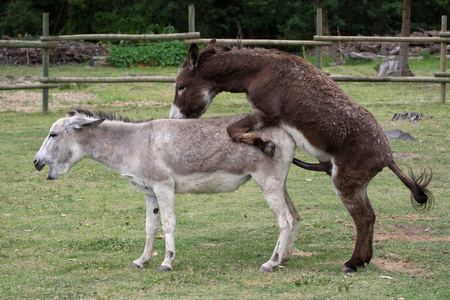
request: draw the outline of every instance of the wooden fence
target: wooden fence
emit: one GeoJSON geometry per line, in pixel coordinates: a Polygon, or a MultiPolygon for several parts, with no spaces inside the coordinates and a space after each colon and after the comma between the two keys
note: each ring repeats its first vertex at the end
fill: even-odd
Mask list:
{"type": "Polygon", "coordinates": [[[42,88],[43,92],[42,109],[44,114],[48,112],[48,92],[50,88],[58,88],[58,83],[69,82],[88,82],[92,83],[97,82],[115,83],[134,82],[174,82],[176,77],[154,76],[118,77],[109,78],[105,77],[49,77],[49,49],[58,47],[57,41],[86,40],[154,40],[177,40],[197,38],[200,37],[200,33],[196,32],[169,34],[144,34],[140,35],[118,34],[89,34],[75,35],[49,36],[49,13],[43,13],[43,35],[39,41],[0,41],[0,47],[15,48],[42,48],[43,56],[42,60],[43,70],[43,76],[39,79],[39,83],[7,85],[0,85],[0,90],[27,89],[31,89],[42,88]]]}
{"type": "Polygon", "coordinates": [[[446,83],[450,83],[450,74],[446,72],[446,44],[450,42],[450,32],[447,31],[447,16],[445,15],[441,17],[441,31],[438,37],[389,37],[345,36],[329,36],[317,35],[313,37],[315,41],[347,42],[351,41],[356,42],[388,42],[411,43],[441,43],[440,56],[440,72],[436,72],[434,77],[388,77],[384,78],[376,77],[353,77],[331,76],[335,81],[367,81],[384,82],[382,81],[391,82],[423,82],[440,83],[441,89],[441,102],[445,104],[446,83]]]}
{"type": "MultiPolygon", "coordinates": [[[[38,83],[7,85],[0,85],[0,90],[31,89],[42,88],[43,94],[42,109],[44,114],[48,112],[48,89],[58,87],[58,83],[116,83],[139,82],[174,82],[176,77],[166,76],[107,77],[49,77],[49,49],[57,47],[57,41],[88,40],[181,40],[185,43],[208,43],[211,39],[200,39],[200,33],[195,31],[195,11],[193,6],[189,6],[189,33],[132,35],[124,34],[90,34],[55,36],[49,36],[49,13],[43,13],[43,35],[39,41],[0,41],[0,47],[15,48],[43,48],[43,74],[38,83]]],[[[321,9],[317,10],[317,34],[313,40],[304,41],[298,40],[259,40],[245,39],[241,40],[245,46],[314,46],[317,50],[317,67],[322,68],[322,58],[321,47],[330,45],[334,42],[352,41],[357,42],[365,42],[374,41],[378,42],[423,43],[441,43],[441,65],[440,72],[436,72],[434,77],[369,77],[329,76],[336,81],[375,82],[428,82],[441,84],[441,102],[445,102],[445,93],[446,83],[450,83],[450,75],[446,71],[445,63],[446,55],[446,44],[450,42],[450,35],[447,31],[447,17],[443,15],[440,37],[419,38],[409,37],[384,37],[322,36],[322,18],[321,9]]],[[[233,44],[239,41],[235,39],[217,39],[216,44],[233,44]]]]}
{"type": "MultiPolygon", "coordinates": [[[[329,75],[334,80],[344,82],[410,82],[439,83],[441,86],[441,103],[445,102],[446,83],[450,83],[450,74],[446,72],[446,44],[450,42],[450,32],[447,31],[447,16],[442,16],[441,23],[441,31],[439,37],[390,37],[368,36],[326,36],[322,35],[322,9],[317,9],[317,34],[312,41],[278,40],[242,40],[243,44],[249,46],[259,45],[262,46],[315,46],[317,50],[317,67],[322,69],[322,54],[321,47],[330,45],[334,42],[379,42],[418,43],[425,43],[423,44],[438,43],[442,44],[440,53],[441,57],[440,72],[436,72],[435,76],[425,77],[374,77],[340,76],[329,75]]],[[[234,44],[238,42],[236,39],[217,39],[215,44],[234,44]]],[[[194,39],[183,41],[189,43],[193,42],[200,43],[208,43],[211,39],[194,39]]]]}

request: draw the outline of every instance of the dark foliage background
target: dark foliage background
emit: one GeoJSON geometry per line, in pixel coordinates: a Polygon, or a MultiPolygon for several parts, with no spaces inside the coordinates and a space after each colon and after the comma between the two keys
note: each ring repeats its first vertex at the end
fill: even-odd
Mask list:
{"type": "MultiPolygon", "coordinates": [[[[203,37],[234,38],[241,29],[246,38],[257,38],[311,39],[315,32],[315,14],[318,7],[323,8],[326,33],[346,35],[375,35],[396,34],[400,32],[402,16],[402,0],[307,0],[303,1],[283,0],[250,1],[244,0],[179,0],[173,1],[161,0],[30,0],[1,0],[0,5],[0,34],[13,37],[26,34],[38,36],[42,35],[42,12],[50,12],[50,34],[126,33],[130,34],[159,33],[170,27],[172,32],[188,32],[188,6],[194,3],[196,15],[196,31],[200,32],[203,37]]],[[[411,30],[432,29],[439,30],[441,15],[450,12],[449,0],[412,0],[412,19],[411,30]]]]}

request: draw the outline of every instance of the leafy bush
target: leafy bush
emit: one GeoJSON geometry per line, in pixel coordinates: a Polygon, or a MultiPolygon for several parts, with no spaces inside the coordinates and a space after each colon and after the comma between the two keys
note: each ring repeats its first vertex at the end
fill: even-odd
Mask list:
{"type": "Polygon", "coordinates": [[[172,42],[165,42],[148,45],[111,45],[109,48],[109,55],[108,60],[110,64],[119,67],[129,67],[138,65],[143,66],[178,66],[185,60],[188,50],[188,46],[179,41],[174,41],[172,42]]]}

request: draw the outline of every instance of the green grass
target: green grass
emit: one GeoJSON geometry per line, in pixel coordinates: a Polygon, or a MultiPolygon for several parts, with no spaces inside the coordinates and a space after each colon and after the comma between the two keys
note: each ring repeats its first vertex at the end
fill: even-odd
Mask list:
{"type": "MultiPolygon", "coordinates": [[[[257,186],[251,181],[234,193],[206,195],[177,195],[176,257],[173,272],[159,273],[157,269],[163,259],[164,239],[157,239],[154,251],[159,253],[143,270],[129,269],[132,261],[141,255],[144,245],[145,202],[142,195],[134,190],[117,174],[92,161],[85,160],[57,181],[45,181],[45,172],[36,172],[32,160],[53,122],[62,117],[71,105],[111,110],[136,119],[167,117],[173,97],[172,84],[138,83],[132,84],[94,84],[51,90],[50,114],[40,114],[40,103],[29,103],[36,108],[31,111],[6,110],[0,113],[0,298],[5,299],[160,299],[164,298],[181,299],[203,298],[212,299],[446,299],[450,290],[448,264],[450,230],[448,221],[449,201],[449,105],[439,103],[439,84],[339,83],[356,101],[371,111],[386,130],[399,128],[412,134],[418,142],[391,141],[392,151],[406,155],[396,160],[400,166],[411,165],[416,172],[424,166],[433,168],[433,180],[430,187],[436,197],[436,206],[429,213],[417,213],[409,203],[409,192],[389,169],[381,172],[369,186],[369,195],[377,215],[373,262],[355,274],[345,275],[340,272],[343,262],[349,259],[353,249],[355,232],[352,220],[336,195],[327,176],[292,167],[288,179],[288,189],[302,217],[293,259],[271,274],[258,273],[259,266],[269,258],[277,238],[276,223],[257,186]],[[390,122],[393,114],[412,110],[435,116],[416,125],[405,121],[390,122]],[[68,99],[80,91],[84,95],[94,95],[87,104],[82,98],[75,101],[68,99]],[[68,100],[58,108],[53,104],[57,94],[67,95],[68,100]]],[[[176,75],[176,68],[138,68],[124,69],[72,66],[51,68],[50,76],[115,76],[123,74],[146,75],[153,74],[176,75]]],[[[245,112],[251,110],[243,95],[225,93],[218,96],[205,116],[212,116],[245,112]]],[[[0,66],[2,80],[15,80],[27,76],[40,76],[40,68],[16,68],[0,66]]],[[[371,74],[375,72],[373,63],[327,68],[332,74],[371,74]]],[[[16,92],[0,92],[0,103],[6,103],[16,92]]],[[[412,71],[420,74],[431,72],[428,67],[415,65],[412,71]]],[[[313,161],[299,150],[297,157],[313,161]]]]}

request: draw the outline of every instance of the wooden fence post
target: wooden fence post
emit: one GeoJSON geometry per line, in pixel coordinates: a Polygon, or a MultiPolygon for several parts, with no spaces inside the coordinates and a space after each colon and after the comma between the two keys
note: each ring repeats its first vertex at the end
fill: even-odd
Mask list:
{"type": "MultiPolygon", "coordinates": [[[[43,56],[42,57],[43,73],[43,77],[48,77],[49,73],[49,49],[47,48],[43,48],[45,49],[42,49],[43,56]]],[[[44,114],[48,114],[48,107],[49,89],[47,88],[43,88],[42,110],[44,114]]],[[[44,11],[43,16],[43,35],[44,37],[49,36],[49,13],[44,11]]]]}
{"type": "MultiPolygon", "coordinates": [[[[440,72],[446,72],[446,43],[442,41],[441,46],[440,72]]],[[[446,93],[446,83],[442,83],[440,84],[441,88],[441,103],[445,103],[446,93]]],[[[448,16],[444,15],[441,18],[441,32],[446,32],[447,30],[447,17],[448,16]]]]}
{"type": "MultiPolygon", "coordinates": [[[[322,15],[322,8],[318,8],[317,10],[316,23],[316,35],[318,36],[322,36],[323,32],[322,15]]],[[[322,48],[321,46],[317,46],[316,48],[316,52],[317,68],[322,69],[322,48]]]]}
{"type": "MultiPolygon", "coordinates": [[[[413,76],[408,63],[409,45],[408,43],[400,43],[400,49],[398,57],[398,63],[396,73],[397,76],[413,76]]],[[[404,37],[410,37],[411,17],[411,0],[403,0],[403,13],[402,22],[401,35],[404,37]]]]}
{"type": "Polygon", "coordinates": [[[189,5],[188,10],[188,28],[189,32],[195,32],[195,6],[193,5],[189,5]]]}

